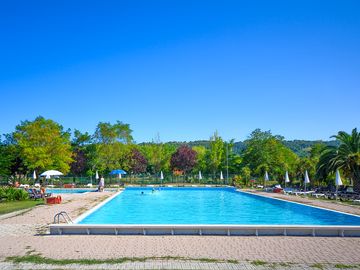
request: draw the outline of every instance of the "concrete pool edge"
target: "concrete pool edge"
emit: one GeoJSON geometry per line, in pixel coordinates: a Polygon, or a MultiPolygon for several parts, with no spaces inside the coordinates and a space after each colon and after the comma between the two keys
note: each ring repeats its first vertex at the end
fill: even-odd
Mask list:
{"type": "Polygon", "coordinates": [[[147,224],[138,224],[134,225],[128,224],[113,224],[109,225],[103,224],[52,224],[50,227],[50,234],[57,235],[67,234],[98,235],[130,235],[212,235],[235,236],[326,236],[349,237],[360,237],[360,226],[316,226],[294,225],[217,225],[195,224],[182,225],[172,224],[159,225],[147,224]]]}

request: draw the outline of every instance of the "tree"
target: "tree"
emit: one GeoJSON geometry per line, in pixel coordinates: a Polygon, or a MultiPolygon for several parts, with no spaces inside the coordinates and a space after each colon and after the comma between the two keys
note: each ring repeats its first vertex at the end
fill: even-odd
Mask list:
{"type": "Polygon", "coordinates": [[[167,172],[171,172],[170,160],[172,155],[177,149],[176,145],[171,143],[165,143],[165,144],[160,141],[160,137],[158,134],[155,139],[153,139],[151,143],[140,144],[140,150],[146,158],[148,162],[148,172],[153,173],[159,173],[161,170],[167,172]]]}
{"type": "Polygon", "coordinates": [[[91,164],[90,166],[89,159],[90,151],[92,139],[88,132],[82,133],[79,130],[75,129],[74,131],[74,135],[72,141],[73,160],[74,160],[71,164],[70,172],[74,175],[76,175],[87,174],[89,171],[91,176],[92,175],[91,164]]]}
{"type": "Polygon", "coordinates": [[[224,142],[220,136],[219,136],[217,130],[210,139],[210,143],[209,162],[209,166],[211,169],[213,173],[214,176],[219,169],[219,168],[223,159],[224,153],[224,142]]]}
{"type": "Polygon", "coordinates": [[[329,146],[324,149],[321,154],[317,168],[317,172],[318,176],[325,177],[330,173],[334,173],[337,169],[342,170],[346,177],[350,178],[353,182],[354,191],[360,192],[360,134],[355,127],[350,135],[343,131],[339,131],[337,135],[331,137],[337,139],[341,144],[337,147],[329,146]]]}
{"type": "Polygon", "coordinates": [[[87,164],[87,161],[85,152],[81,149],[75,149],[73,152],[73,162],[71,163],[70,170],[73,175],[79,175],[85,172],[87,164]]]}
{"type": "Polygon", "coordinates": [[[130,168],[129,160],[127,158],[130,152],[130,148],[129,146],[132,142],[133,139],[131,133],[133,132],[130,128],[129,124],[125,124],[119,121],[114,124],[100,122],[97,126],[94,136],[95,144],[95,152],[97,157],[92,160],[94,162],[93,166],[97,167],[101,171],[109,171],[115,169],[121,168],[125,170],[129,170],[130,168]]]}
{"type": "Polygon", "coordinates": [[[4,134],[5,140],[0,143],[0,175],[10,176],[20,178],[26,175],[26,167],[20,155],[20,149],[14,138],[14,133],[10,133],[8,134],[4,134]]]}
{"type": "Polygon", "coordinates": [[[244,184],[247,185],[248,185],[251,175],[251,171],[249,167],[246,166],[241,169],[241,174],[244,180],[244,184]]]}
{"type": "Polygon", "coordinates": [[[35,170],[56,169],[62,171],[65,175],[70,169],[70,163],[73,162],[70,141],[70,132],[64,132],[62,126],[52,120],[43,118],[44,117],[39,116],[33,122],[27,121],[21,122],[21,124],[17,126],[14,134],[14,138],[20,149],[20,154],[27,168],[31,170],[35,170]]]}
{"type": "Polygon", "coordinates": [[[13,164],[13,157],[9,147],[1,142],[0,143],[0,176],[7,176],[11,175],[11,168],[13,164]]]}
{"type": "Polygon", "coordinates": [[[295,177],[303,179],[305,171],[308,171],[309,177],[315,181],[315,178],[320,179],[316,174],[316,167],[318,163],[321,152],[323,151],[326,146],[327,145],[325,145],[321,143],[317,143],[313,145],[312,145],[309,150],[309,156],[300,158],[298,163],[296,167],[296,170],[295,177]]]}
{"type": "Polygon", "coordinates": [[[75,147],[82,147],[87,145],[91,143],[92,141],[91,135],[87,132],[83,133],[82,134],[79,130],[75,129],[74,132],[74,137],[72,141],[72,145],[75,147]]]}
{"type": "Polygon", "coordinates": [[[133,173],[137,174],[146,172],[147,167],[148,163],[145,157],[144,156],[138,149],[134,148],[131,151],[130,158],[129,156],[130,162],[130,171],[133,173]]]}
{"type": "Polygon", "coordinates": [[[298,160],[298,156],[282,143],[282,137],[278,136],[273,136],[270,131],[263,132],[259,129],[252,132],[248,140],[245,141],[246,148],[242,155],[243,160],[242,162],[242,166],[246,166],[250,168],[252,173],[262,178],[265,172],[267,171],[276,179],[284,180],[285,171],[295,171],[298,160]]]}
{"type": "Polygon", "coordinates": [[[186,174],[190,172],[192,170],[196,163],[196,158],[197,152],[192,149],[186,145],[181,145],[177,150],[171,157],[171,161],[170,162],[172,170],[178,170],[182,171],[186,174]]]}
{"type": "Polygon", "coordinates": [[[198,171],[202,171],[203,173],[206,171],[207,167],[207,162],[206,158],[208,150],[203,146],[193,146],[192,148],[196,153],[196,164],[194,168],[195,169],[198,171]]]}
{"type": "Polygon", "coordinates": [[[125,124],[118,120],[115,124],[111,125],[110,123],[106,122],[102,122],[98,123],[94,136],[96,142],[103,144],[112,144],[116,142],[124,143],[128,144],[132,142],[133,140],[132,134],[131,136],[132,131],[129,124],[125,124]]]}

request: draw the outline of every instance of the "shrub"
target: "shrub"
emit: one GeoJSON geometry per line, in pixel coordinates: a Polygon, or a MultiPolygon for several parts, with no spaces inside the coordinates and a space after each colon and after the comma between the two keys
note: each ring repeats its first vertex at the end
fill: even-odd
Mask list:
{"type": "Polygon", "coordinates": [[[14,193],[14,197],[16,201],[17,200],[21,201],[25,200],[29,198],[28,192],[22,189],[16,189],[14,193]]]}
{"type": "Polygon", "coordinates": [[[0,188],[0,200],[10,201],[19,200],[24,200],[28,199],[28,192],[22,189],[19,189],[11,187],[3,187],[5,188],[0,188]]]}

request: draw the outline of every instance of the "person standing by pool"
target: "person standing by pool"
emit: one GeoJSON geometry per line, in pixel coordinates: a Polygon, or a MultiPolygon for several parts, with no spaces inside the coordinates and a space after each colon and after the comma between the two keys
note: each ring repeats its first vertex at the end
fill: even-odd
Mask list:
{"type": "Polygon", "coordinates": [[[105,183],[104,182],[104,178],[101,176],[99,183],[98,191],[101,192],[105,189],[104,188],[105,183]]]}

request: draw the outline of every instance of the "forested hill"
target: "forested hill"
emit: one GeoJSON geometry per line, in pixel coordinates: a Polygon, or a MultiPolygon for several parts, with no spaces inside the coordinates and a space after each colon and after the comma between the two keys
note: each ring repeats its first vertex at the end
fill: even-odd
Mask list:
{"type": "MultiPolygon", "coordinates": [[[[289,148],[297,154],[298,156],[303,157],[308,156],[310,148],[315,144],[320,143],[330,146],[337,146],[338,142],[334,140],[330,141],[323,141],[319,140],[315,141],[303,140],[294,140],[290,141],[284,140],[283,143],[289,148]]],[[[206,140],[198,140],[200,141],[180,142],[171,141],[173,142],[168,142],[165,144],[170,144],[178,147],[179,146],[183,144],[185,144],[191,147],[196,146],[203,146],[207,148],[209,148],[210,144],[210,141],[206,140]]],[[[240,141],[239,142],[235,142],[234,147],[234,152],[236,153],[240,153],[245,147],[245,143],[240,141]]],[[[140,143],[143,144],[147,144],[145,143],[140,143]]]]}
{"type": "Polygon", "coordinates": [[[298,156],[303,157],[308,156],[310,148],[315,144],[324,144],[328,146],[338,146],[339,144],[339,142],[335,140],[329,141],[322,141],[320,140],[316,141],[298,140],[295,140],[291,141],[284,141],[284,144],[298,155],[298,156]]]}

